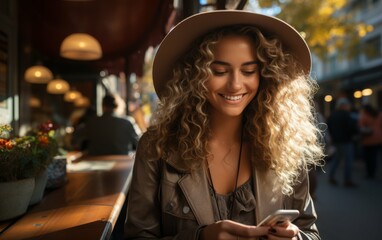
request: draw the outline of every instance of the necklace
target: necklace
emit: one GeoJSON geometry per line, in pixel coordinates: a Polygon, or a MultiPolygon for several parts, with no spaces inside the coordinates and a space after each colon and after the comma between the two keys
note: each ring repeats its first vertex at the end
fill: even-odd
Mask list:
{"type": "MultiPolygon", "coordinates": [[[[239,173],[240,173],[241,156],[243,141],[243,128],[242,130],[240,140],[240,146],[238,160],[237,172],[236,173],[235,186],[234,190],[230,198],[234,198],[229,200],[229,206],[228,219],[231,220],[232,220],[232,214],[234,202],[236,201],[236,195],[238,184],[239,173]]],[[[218,201],[216,195],[217,195],[215,189],[213,182],[213,181],[209,167],[208,168],[208,173],[211,184],[213,195],[213,197],[215,201],[218,212],[219,218],[219,220],[223,220],[221,214],[220,207],[219,209],[218,201]]]]}

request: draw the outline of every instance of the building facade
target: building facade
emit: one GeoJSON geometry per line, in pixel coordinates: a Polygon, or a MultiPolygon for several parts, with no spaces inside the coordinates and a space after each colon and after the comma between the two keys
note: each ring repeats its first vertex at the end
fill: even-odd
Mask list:
{"type": "Polygon", "coordinates": [[[358,46],[360,53],[351,58],[343,58],[341,53],[335,51],[329,54],[328,58],[324,62],[313,56],[313,67],[312,71],[313,75],[317,80],[320,86],[320,89],[317,95],[317,101],[324,115],[328,116],[333,109],[336,99],[346,96],[354,103],[355,110],[365,103],[369,103],[380,110],[382,110],[382,13],[382,0],[350,0],[343,10],[351,13],[354,18],[374,27],[373,30],[367,33],[362,39],[358,46]]]}

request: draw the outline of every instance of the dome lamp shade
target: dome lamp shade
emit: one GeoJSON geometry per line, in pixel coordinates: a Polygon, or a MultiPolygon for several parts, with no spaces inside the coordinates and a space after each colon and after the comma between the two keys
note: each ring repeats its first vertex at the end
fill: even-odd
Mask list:
{"type": "Polygon", "coordinates": [[[96,60],[102,58],[102,49],[100,44],[97,39],[92,36],[88,34],[80,33],[75,33],[66,37],[63,41],[60,48],[60,55],[65,58],[75,60],[96,60]]]}
{"type": "Polygon", "coordinates": [[[28,68],[25,72],[24,77],[25,81],[29,82],[30,83],[44,84],[49,82],[49,81],[53,79],[53,75],[51,71],[47,68],[41,65],[36,65],[28,68]]]}
{"type": "Polygon", "coordinates": [[[60,78],[58,78],[49,82],[47,86],[47,92],[51,94],[63,94],[69,91],[70,90],[70,86],[68,82],[60,78]]]}
{"type": "Polygon", "coordinates": [[[68,102],[73,102],[77,99],[81,97],[82,95],[79,91],[73,90],[69,90],[71,91],[66,92],[64,96],[64,100],[68,102]]]}
{"type": "Polygon", "coordinates": [[[86,97],[83,96],[79,98],[74,101],[74,105],[77,107],[86,107],[90,106],[90,100],[86,97]]]}

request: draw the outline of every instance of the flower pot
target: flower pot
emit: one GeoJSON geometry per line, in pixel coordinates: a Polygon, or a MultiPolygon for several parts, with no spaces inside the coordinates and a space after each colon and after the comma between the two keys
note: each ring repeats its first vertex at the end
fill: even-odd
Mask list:
{"type": "Polygon", "coordinates": [[[49,165],[47,170],[48,174],[48,178],[46,188],[49,189],[54,189],[60,187],[64,185],[66,181],[66,165],[67,163],[66,156],[56,156],[55,158],[54,156],[52,163],[49,165]]]}
{"type": "Polygon", "coordinates": [[[34,189],[35,181],[34,177],[10,182],[0,182],[0,221],[8,220],[20,216],[26,212],[34,189]]]}
{"type": "Polygon", "coordinates": [[[42,173],[38,174],[35,178],[35,185],[34,189],[29,205],[33,205],[41,201],[43,197],[45,189],[47,183],[47,179],[48,175],[47,170],[44,170],[42,173]]]}

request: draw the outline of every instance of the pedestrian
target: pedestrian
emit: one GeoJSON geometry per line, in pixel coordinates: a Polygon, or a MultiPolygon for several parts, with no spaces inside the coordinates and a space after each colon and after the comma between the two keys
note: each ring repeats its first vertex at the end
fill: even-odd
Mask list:
{"type": "Polygon", "coordinates": [[[339,98],[336,103],[336,110],[329,116],[328,121],[328,127],[330,134],[332,138],[332,142],[336,150],[332,159],[330,168],[329,173],[329,183],[333,185],[338,185],[338,182],[336,178],[336,173],[339,166],[342,161],[344,162],[344,186],[349,187],[356,187],[356,185],[353,181],[352,176],[353,167],[353,163],[355,156],[354,139],[358,133],[358,129],[356,120],[352,116],[351,110],[352,106],[350,102],[347,98],[339,98]]]}
{"type": "Polygon", "coordinates": [[[309,49],[300,34],[288,24],[276,18],[249,12],[233,10],[223,10],[196,14],[184,20],[172,29],[159,46],[153,65],[154,86],[160,102],[151,125],[138,144],[129,195],[126,225],[126,239],[199,239],[203,240],[230,239],[320,239],[315,223],[316,213],[309,193],[308,166],[316,165],[322,157],[322,149],[318,141],[318,130],[314,121],[312,95],[318,86],[309,76],[311,62],[309,49]],[[260,221],[278,209],[298,209],[300,214],[294,222],[286,220],[278,225],[257,226],[260,221]]]}
{"type": "Polygon", "coordinates": [[[382,118],[381,113],[370,104],[366,104],[362,106],[360,111],[358,123],[360,130],[361,139],[360,140],[362,148],[362,154],[366,169],[366,179],[375,179],[376,174],[377,170],[377,165],[382,143],[382,118]]]}

